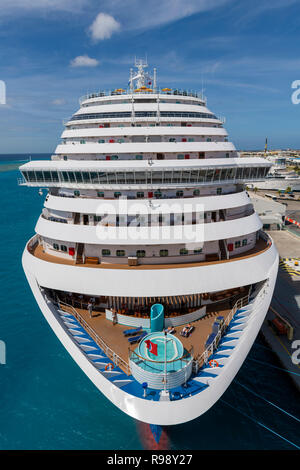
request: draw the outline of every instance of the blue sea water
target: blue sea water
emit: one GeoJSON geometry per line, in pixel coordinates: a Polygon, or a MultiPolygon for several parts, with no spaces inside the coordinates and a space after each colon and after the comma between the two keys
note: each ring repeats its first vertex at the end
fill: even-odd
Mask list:
{"type": "MultiPolygon", "coordinates": [[[[21,262],[22,251],[28,238],[33,234],[35,224],[43,204],[43,199],[36,189],[17,186],[18,170],[1,171],[7,164],[29,159],[29,155],[0,156],[1,212],[1,262],[0,266],[1,284],[0,339],[5,341],[7,349],[7,364],[0,366],[0,390],[1,396],[0,419],[0,449],[77,449],[138,450],[144,447],[136,422],[113,406],[94,386],[67,353],[44,319],[35,302],[23,273],[21,262]]],[[[175,450],[206,449],[294,449],[290,444],[256,423],[258,421],[289,440],[299,444],[299,423],[242,388],[235,380],[217,404],[201,417],[189,423],[166,428],[170,448],[175,450]]],[[[236,380],[295,415],[299,415],[299,396],[286,373],[268,366],[273,364],[279,366],[273,355],[258,337],[236,380]],[[259,364],[251,359],[263,361],[266,365],[259,364]]]]}

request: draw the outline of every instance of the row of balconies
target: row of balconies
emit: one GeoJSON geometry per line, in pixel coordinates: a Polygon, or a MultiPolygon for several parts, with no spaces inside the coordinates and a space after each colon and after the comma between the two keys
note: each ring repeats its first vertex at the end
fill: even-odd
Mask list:
{"type": "Polygon", "coordinates": [[[50,210],[43,208],[42,217],[50,221],[68,224],[96,226],[99,225],[109,227],[144,227],[157,226],[161,227],[165,226],[192,225],[204,223],[210,223],[230,220],[234,220],[252,215],[254,212],[253,206],[249,204],[237,212],[231,213],[230,209],[219,210],[200,213],[192,212],[192,213],[148,214],[139,215],[115,214],[101,214],[103,215],[74,213],[70,215],[65,214],[62,210],[59,215],[57,210],[53,214],[50,210]]]}
{"type": "MultiPolygon", "coordinates": [[[[148,128],[159,127],[203,127],[222,128],[223,126],[219,124],[214,123],[192,122],[185,123],[187,125],[183,126],[184,123],[176,122],[170,123],[163,121],[159,123],[143,122],[138,121],[140,122],[136,122],[134,127],[138,127],[138,128],[142,127],[146,129],[148,128]]],[[[98,125],[94,123],[88,124],[83,124],[79,123],[68,125],[68,130],[88,129],[109,128],[123,128],[132,127],[131,123],[126,124],[117,122],[113,122],[109,123],[103,123],[98,125]]],[[[70,121],[64,121],[64,125],[68,123],[70,121]]],[[[101,122],[101,120],[98,121],[101,122]]]]}
{"type": "Polygon", "coordinates": [[[239,254],[249,251],[253,246],[248,236],[244,236],[231,241],[222,240],[214,242],[203,243],[193,248],[190,248],[184,245],[172,246],[142,246],[132,247],[108,246],[102,245],[94,246],[78,243],[78,244],[47,240],[41,240],[45,254],[46,253],[66,259],[72,260],[77,264],[98,264],[102,263],[135,265],[142,264],[148,265],[155,264],[170,264],[196,262],[206,262],[230,259],[236,252],[239,254]]]}
{"type": "Polygon", "coordinates": [[[152,136],[134,136],[128,137],[124,136],[122,137],[109,137],[105,139],[103,138],[99,139],[99,138],[88,137],[84,138],[68,138],[62,139],[62,145],[73,144],[90,144],[120,143],[118,144],[127,143],[151,143],[162,142],[166,143],[189,142],[211,142],[215,143],[224,142],[228,142],[228,137],[218,136],[204,137],[200,136],[190,137],[182,137],[152,136]]]}
{"type": "Polygon", "coordinates": [[[91,190],[70,190],[55,188],[50,188],[49,193],[54,196],[75,198],[110,199],[119,199],[120,197],[124,197],[129,200],[142,199],[177,199],[188,198],[203,197],[219,195],[228,195],[242,192],[244,189],[236,184],[231,187],[226,186],[224,187],[217,187],[198,189],[168,190],[142,191],[136,191],[130,190],[126,191],[122,191],[121,196],[119,191],[115,191],[105,190],[101,191],[91,190]]]}

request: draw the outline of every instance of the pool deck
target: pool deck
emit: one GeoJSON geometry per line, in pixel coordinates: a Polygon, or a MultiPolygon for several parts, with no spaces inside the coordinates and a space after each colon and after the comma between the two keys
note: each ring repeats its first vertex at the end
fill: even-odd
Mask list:
{"type": "MultiPolygon", "coordinates": [[[[129,348],[134,351],[138,343],[131,345],[128,341],[128,337],[124,336],[123,331],[132,328],[127,326],[116,324],[114,325],[111,321],[106,319],[105,313],[94,312],[91,318],[87,310],[76,308],[77,312],[102,340],[117,354],[125,361],[128,362],[129,348]]],[[[230,311],[228,302],[217,304],[208,307],[206,316],[193,322],[194,329],[188,338],[183,337],[179,334],[187,324],[176,327],[174,335],[182,342],[183,346],[187,351],[193,348],[192,354],[194,358],[199,356],[204,352],[206,339],[212,331],[212,326],[216,317],[221,315],[226,317],[230,311]]],[[[72,314],[72,307],[62,306],[62,309],[72,314]]]]}

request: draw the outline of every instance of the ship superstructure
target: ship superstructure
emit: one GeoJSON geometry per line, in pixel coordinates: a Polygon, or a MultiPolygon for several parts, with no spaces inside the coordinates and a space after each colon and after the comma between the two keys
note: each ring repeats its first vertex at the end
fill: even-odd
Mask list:
{"type": "Polygon", "coordinates": [[[48,190],[44,206],[35,228],[36,233],[27,243],[23,256],[23,266],[30,286],[43,314],[59,339],[80,367],[104,395],[127,414],[144,422],[165,425],[182,423],[195,418],[209,409],[228,387],[249,352],[270,304],[278,268],[278,255],[272,239],[262,231],[262,223],[254,210],[244,185],[261,181],[267,176],[271,163],[262,158],[240,158],[224,127],[224,122],[208,109],[202,93],[158,87],[156,69],[152,76],[146,72],[146,63],[137,60],[137,72],[130,71],[129,88],[91,94],[80,99],[80,108],[65,124],[61,141],[50,161],[32,161],[21,166],[22,178],[20,184],[48,190]]]}

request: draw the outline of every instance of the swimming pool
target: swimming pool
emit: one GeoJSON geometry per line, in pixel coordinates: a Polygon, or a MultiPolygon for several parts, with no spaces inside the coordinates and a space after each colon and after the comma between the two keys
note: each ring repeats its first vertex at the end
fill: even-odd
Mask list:
{"type": "Polygon", "coordinates": [[[167,371],[170,372],[179,370],[185,365],[185,361],[181,360],[181,359],[184,354],[184,348],[180,340],[174,336],[170,334],[165,335],[163,332],[155,332],[147,335],[140,343],[136,349],[136,353],[145,361],[140,361],[139,366],[148,371],[155,373],[155,372],[160,373],[164,371],[165,365],[165,351],[166,349],[167,363],[167,371]],[[151,353],[147,346],[147,342],[148,340],[157,345],[157,355],[151,353]]]}

